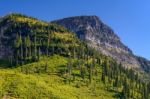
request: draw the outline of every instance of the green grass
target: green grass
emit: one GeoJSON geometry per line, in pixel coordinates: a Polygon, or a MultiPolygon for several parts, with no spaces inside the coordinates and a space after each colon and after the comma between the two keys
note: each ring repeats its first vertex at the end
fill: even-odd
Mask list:
{"type": "MultiPolygon", "coordinates": [[[[101,82],[97,79],[98,81],[95,80],[90,84],[85,83],[80,77],[76,77],[74,81],[69,84],[69,83],[64,82],[65,78],[61,75],[60,74],[61,69],[65,69],[68,61],[68,59],[61,56],[55,55],[53,56],[48,58],[46,57],[42,57],[39,62],[32,63],[30,64],[24,65],[20,67],[12,69],[1,69],[0,72],[0,98],[20,99],[113,99],[114,94],[116,93],[106,91],[105,87],[102,82],[101,82]],[[47,71],[45,71],[45,65],[47,65],[47,71]]],[[[78,74],[80,72],[76,70],[74,72],[78,74]]]]}
{"type": "MultiPolygon", "coordinates": [[[[13,51],[14,56],[13,56],[8,59],[14,63],[10,65],[8,61],[4,60],[0,60],[0,99],[61,99],[107,99],[118,98],[123,95],[121,93],[124,85],[122,84],[117,87],[113,85],[116,80],[115,80],[118,76],[124,79],[119,79],[121,84],[125,81],[123,81],[127,76],[127,84],[131,81],[128,75],[128,71],[118,67],[120,66],[110,57],[106,57],[105,55],[100,54],[95,50],[90,48],[83,42],[77,39],[76,35],[70,32],[65,28],[55,24],[42,21],[33,18],[18,14],[12,14],[3,18],[0,22],[0,26],[7,26],[9,21],[9,26],[4,32],[5,35],[10,36],[8,41],[4,42],[9,46],[13,48],[14,52],[13,51]],[[110,72],[106,76],[106,81],[105,85],[101,80],[102,76],[102,67],[104,72],[110,72]],[[22,44],[14,44],[13,42],[19,40],[18,36],[22,38],[22,44]],[[43,56],[40,55],[40,60],[36,59],[35,54],[37,52],[37,54],[42,54],[43,56]],[[23,47],[23,51],[15,45],[19,45],[23,47]],[[28,47],[25,43],[25,39],[29,42],[28,47]],[[16,52],[24,52],[19,55],[16,55],[16,52]],[[14,35],[19,34],[14,41],[14,35]],[[49,54],[54,56],[49,57],[45,57],[49,54]],[[31,55],[26,56],[26,52],[31,55]],[[38,62],[33,62],[34,60],[38,60],[38,62]],[[21,66],[18,64],[27,64],[21,66]],[[108,81],[108,77],[112,79],[108,81]],[[13,62],[12,57],[15,58],[13,62]],[[57,53],[58,55],[52,55],[57,53]],[[72,64],[69,67],[68,64],[72,64]],[[113,74],[113,77],[109,76],[111,75],[113,74]],[[27,40],[28,36],[30,38],[27,40]],[[26,48],[29,49],[25,51],[26,48]],[[21,58],[23,54],[23,59],[21,58]],[[116,70],[118,70],[116,75],[116,70]],[[121,70],[121,73],[118,72],[121,70]],[[76,59],[79,58],[80,60],[76,59]]],[[[139,98],[140,92],[136,87],[130,90],[132,91],[133,89],[135,98],[139,98]]]]}

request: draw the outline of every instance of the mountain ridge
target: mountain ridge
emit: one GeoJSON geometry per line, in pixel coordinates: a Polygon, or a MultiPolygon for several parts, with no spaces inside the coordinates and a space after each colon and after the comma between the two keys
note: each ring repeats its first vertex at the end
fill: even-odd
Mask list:
{"type": "MultiPolygon", "coordinates": [[[[132,51],[125,45],[121,42],[120,38],[116,35],[112,29],[101,21],[98,16],[94,15],[95,16],[78,16],[66,18],[49,22],[51,23],[60,24],[58,25],[63,26],[69,30],[75,33],[78,37],[80,39],[84,41],[86,40],[89,46],[98,50],[105,55],[106,55],[110,56],[118,61],[118,63],[122,62],[124,66],[132,68],[133,67],[137,69],[144,69],[144,71],[149,72],[150,63],[147,59],[134,55],[132,51]],[[67,20],[68,22],[65,21],[67,20]],[[73,30],[72,28],[73,26],[73,30]]],[[[7,56],[10,54],[11,54],[9,46],[7,50],[7,48],[3,46],[1,46],[1,52],[0,57],[7,56]],[[4,52],[8,52],[6,54],[6,56],[4,52]]],[[[33,20],[28,20],[26,21],[38,20],[38,19],[19,14],[14,13],[12,14],[6,15],[5,17],[1,17],[1,22],[3,21],[12,15],[13,15],[30,18],[33,20]]],[[[46,25],[46,26],[50,23],[43,21],[40,20],[41,23],[46,25]]],[[[1,37],[3,34],[4,28],[1,28],[1,37]]],[[[4,39],[7,39],[7,35],[5,37],[4,39]]],[[[22,20],[17,20],[20,21],[22,20]]],[[[34,22],[33,24],[35,24],[34,22]]]]}
{"type": "MultiPolygon", "coordinates": [[[[76,33],[78,35],[79,39],[86,41],[91,47],[95,48],[104,54],[112,57],[117,60],[117,61],[122,63],[127,67],[132,67],[141,69],[146,67],[150,67],[150,64],[149,66],[150,61],[146,59],[145,58],[146,63],[148,64],[143,64],[140,60],[139,62],[139,57],[133,54],[132,50],[127,47],[127,46],[122,43],[120,39],[112,29],[101,21],[98,16],[94,15],[95,16],[80,16],[70,17],[62,19],[60,19],[53,21],[50,22],[58,24],[63,26],[71,31],[76,33]]],[[[144,60],[145,59],[140,58],[140,59],[144,60]]],[[[150,70],[145,70],[148,71],[150,70]]]]}
{"type": "MultiPolygon", "coordinates": [[[[148,99],[150,92],[148,89],[150,85],[149,81],[144,80],[146,75],[133,69],[127,69],[122,66],[122,64],[118,64],[114,59],[109,56],[104,55],[100,53],[95,50],[97,48],[92,48],[87,45],[91,42],[82,42],[75,34],[64,27],[55,23],[49,23],[22,15],[18,14],[6,16],[0,23],[0,39],[2,48],[0,50],[0,75],[2,79],[0,83],[0,98],[32,98],[39,99],[43,98],[70,99],[99,99],[103,98],[108,99],[115,99],[113,98],[126,99],[131,98],[148,99]],[[6,57],[8,57],[7,60],[2,60],[6,57]]],[[[114,39],[107,35],[107,36],[111,38],[104,39],[104,45],[102,47],[106,46],[105,42],[110,43],[109,39],[114,41],[113,46],[122,47],[115,41],[119,41],[119,38],[114,39]]],[[[101,33],[108,33],[108,28],[102,26],[105,30],[101,33]]],[[[125,49],[124,53],[127,54],[129,51],[125,49]]],[[[89,24],[90,33],[92,29],[89,24]]],[[[96,26],[92,22],[93,27],[96,26]]],[[[145,64],[142,58],[141,61],[145,64]]],[[[113,34],[111,31],[110,33],[112,36],[113,34]]],[[[92,41],[93,44],[96,41],[92,41]]],[[[83,26],[87,27],[85,24],[83,26]]],[[[89,35],[85,38],[89,37],[89,35]]]]}

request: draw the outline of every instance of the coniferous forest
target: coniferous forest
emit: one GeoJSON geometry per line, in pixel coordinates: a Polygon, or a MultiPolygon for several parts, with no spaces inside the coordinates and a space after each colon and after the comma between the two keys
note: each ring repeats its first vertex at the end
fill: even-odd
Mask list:
{"type": "Polygon", "coordinates": [[[146,79],[142,79],[146,76],[144,73],[138,72],[132,68],[126,68],[120,63],[108,56],[103,55],[95,49],[88,46],[85,42],[78,39],[75,33],[70,32],[70,31],[63,27],[53,23],[48,23],[34,18],[19,14],[11,14],[4,17],[0,20],[0,27],[4,29],[3,38],[1,37],[1,42],[4,42],[2,46],[9,47],[11,50],[10,54],[3,59],[0,60],[0,98],[3,99],[115,99],[150,99],[150,82],[146,79]]]}

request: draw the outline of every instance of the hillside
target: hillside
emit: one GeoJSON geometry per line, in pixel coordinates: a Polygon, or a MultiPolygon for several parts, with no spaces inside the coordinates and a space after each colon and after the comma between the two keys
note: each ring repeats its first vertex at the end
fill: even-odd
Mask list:
{"type": "MultiPolygon", "coordinates": [[[[132,69],[127,69],[123,67],[121,63],[117,63],[114,59],[108,56],[104,55],[100,53],[95,49],[88,46],[85,42],[78,39],[75,34],[63,27],[53,23],[48,23],[34,18],[19,14],[11,14],[1,18],[0,23],[0,62],[0,98],[5,99],[56,99],[112,99],[114,98],[127,99],[131,98],[136,99],[148,99],[149,97],[150,90],[148,89],[150,85],[149,81],[145,81],[142,79],[145,75],[132,69]]],[[[129,49],[126,46],[122,46],[127,50],[129,49]]]]}
{"type": "MultiPolygon", "coordinates": [[[[74,82],[72,77],[70,83],[64,78],[68,75],[61,75],[59,72],[61,71],[58,69],[65,69],[65,67],[67,63],[67,58],[66,58],[56,55],[51,57],[43,59],[42,59],[38,62],[37,62],[30,64],[24,65],[21,67],[9,70],[1,70],[0,72],[1,78],[1,82],[0,86],[1,90],[0,92],[2,93],[0,97],[5,97],[19,99],[27,99],[25,98],[32,99],[34,98],[39,99],[47,99],[51,98],[58,99],[90,99],[94,98],[97,99],[102,98],[109,99],[113,99],[113,97],[117,93],[113,92],[110,92],[106,91],[104,86],[102,82],[97,83],[97,85],[88,85],[88,88],[86,84],[80,77],[76,76],[74,82]],[[44,70],[46,63],[45,63],[47,60],[47,71],[44,70]]],[[[79,71],[75,71],[77,75],[79,75],[79,71]]]]}
{"type": "Polygon", "coordinates": [[[121,42],[120,38],[116,35],[112,29],[101,21],[97,16],[78,16],[74,17],[71,17],[58,20],[50,22],[52,23],[56,23],[65,27],[71,31],[74,32],[78,35],[78,38],[87,42],[87,44],[93,48],[97,49],[97,50],[105,55],[106,55],[110,56],[116,60],[120,63],[121,62],[125,67],[132,68],[140,70],[145,71],[148,73],[149,73],[150,61],[147,60],[143,58],[140,58],[133,54],[131,50],[125,45],[121,42]],[[142,61],[139,61],[140,60],[142,61]]]}

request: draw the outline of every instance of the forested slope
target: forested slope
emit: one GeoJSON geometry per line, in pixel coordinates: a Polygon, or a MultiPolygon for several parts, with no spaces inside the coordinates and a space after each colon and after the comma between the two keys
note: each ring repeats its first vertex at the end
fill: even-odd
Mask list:
{"type": "Polygon", "coordinates": [[[117,98],[126,99],[132,98],[139,99],[148,99],[150,90],[149,89],[150,84],[142,79],[143,75],[131,69],[126,69],[120,64],[110,57],[101,54],[92,48],[88,47],[86,43],[81,41],[77,38],[75,34],[60,26],[55,24],[49,24],[46,22],[42,21],[26,16],[18,14],[12,14],[6,16],[1,19],[0,24],[0,28],[1,30],[0,34],[1,48],[5,48],[5,50],[1,49],[0,74],[0,98],[9,99],[9,98],[20,99],[47,99],[51,98],[58,99],[105,99],[117,98]]]}

